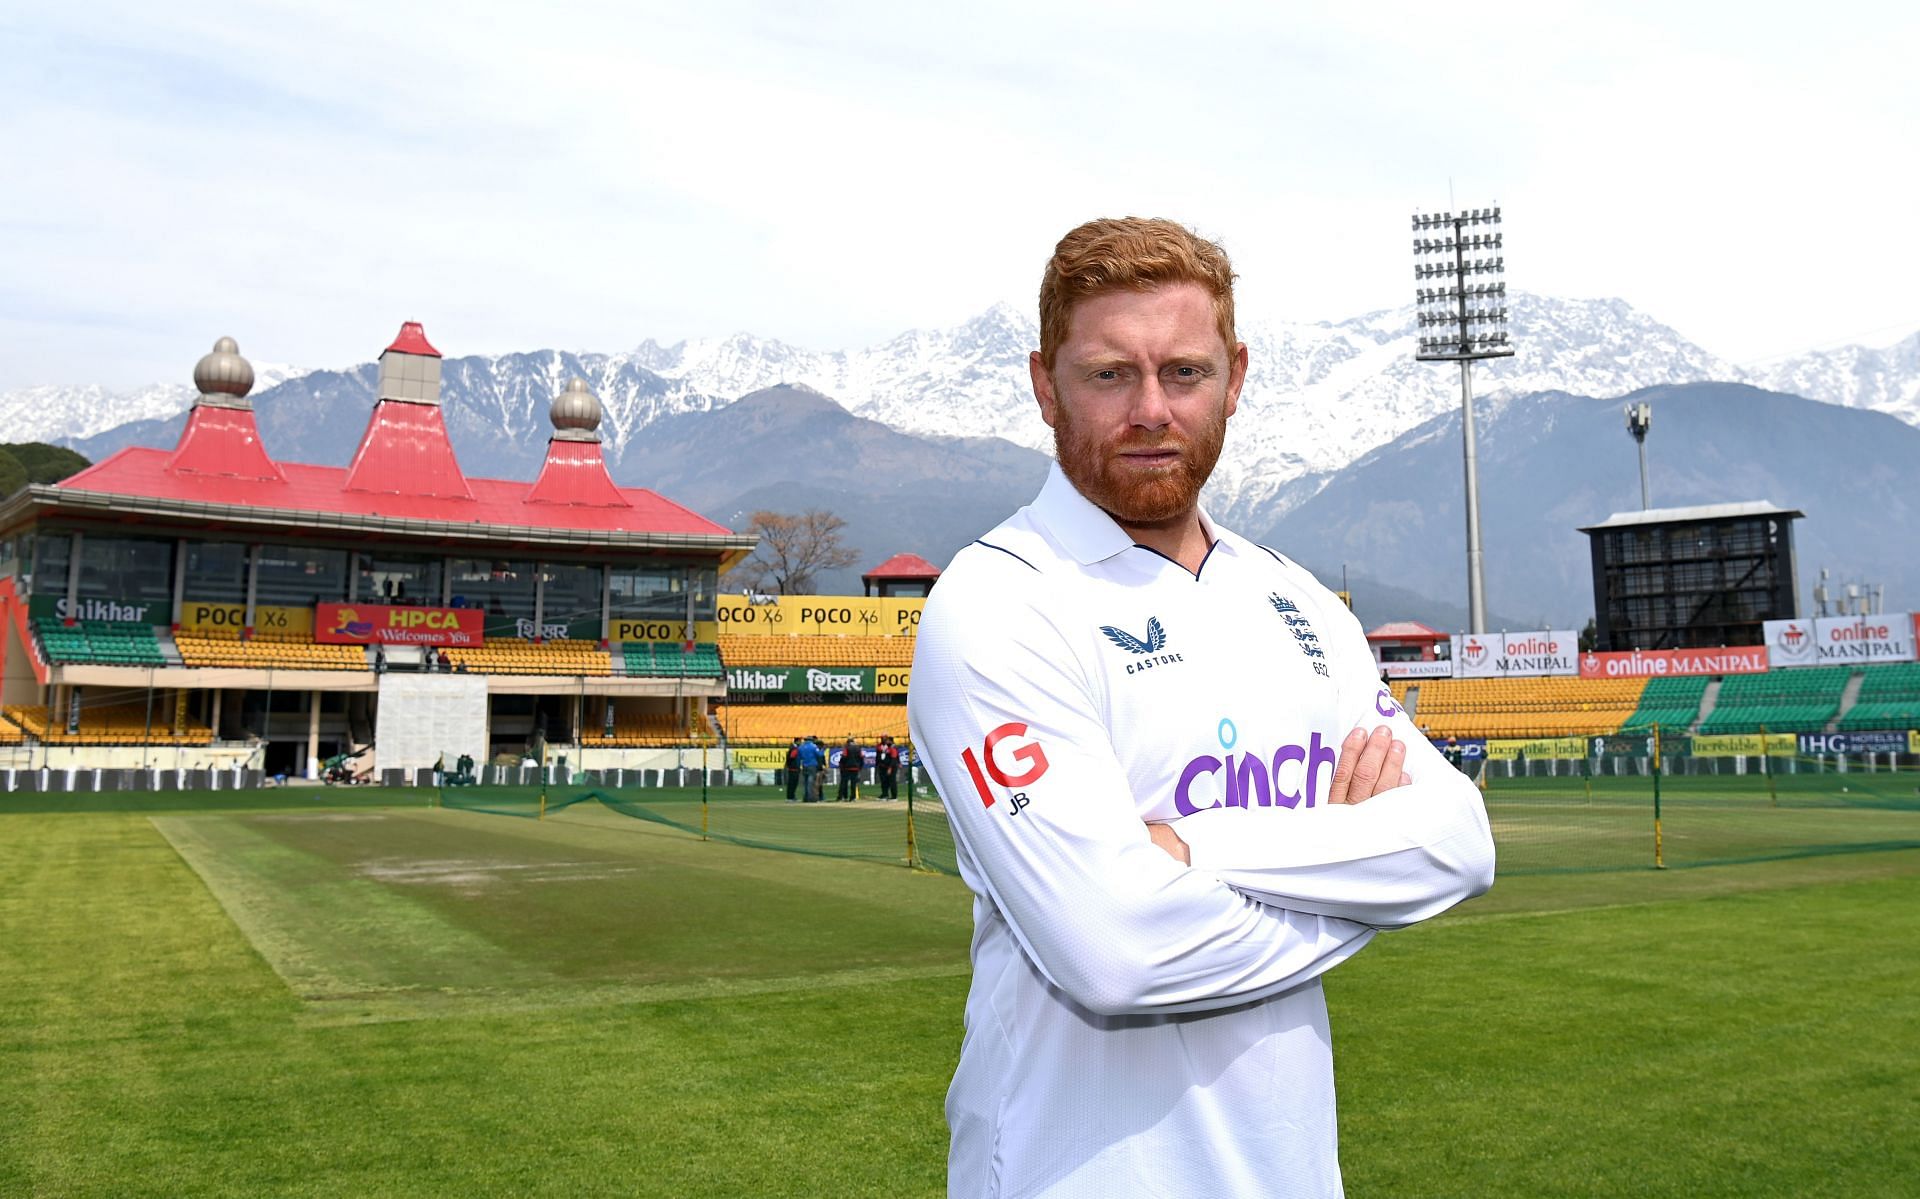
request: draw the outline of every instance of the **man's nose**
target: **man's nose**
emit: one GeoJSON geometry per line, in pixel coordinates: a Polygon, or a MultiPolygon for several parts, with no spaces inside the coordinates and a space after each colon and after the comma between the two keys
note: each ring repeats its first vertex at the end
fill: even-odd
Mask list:
{"type": "Polygon", "coordinates": [[[1129,423],[1134,426],[1149,429],[1161,429],[1171,423],[1171,402],[1163,383],[1157,374],[1147,375],[1135,392],[1129,415],[1129,423]]]}

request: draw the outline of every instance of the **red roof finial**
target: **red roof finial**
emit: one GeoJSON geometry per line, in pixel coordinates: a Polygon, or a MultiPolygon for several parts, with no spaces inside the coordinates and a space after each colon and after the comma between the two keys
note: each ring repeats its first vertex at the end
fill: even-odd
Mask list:
{"type": "Polygon", "coordinates": [[[439,358],[443,356],[427,340],[421,323],[407,320],[402,326],[394,342],[387,348],[387,352],[398,352],[439,358]]]}

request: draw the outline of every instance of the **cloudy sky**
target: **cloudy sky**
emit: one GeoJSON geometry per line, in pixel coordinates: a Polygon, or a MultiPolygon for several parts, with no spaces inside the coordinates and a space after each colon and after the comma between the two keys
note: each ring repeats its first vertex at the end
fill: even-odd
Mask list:
{"type": "Polygon", "coordinates": [[[899,3],[172,3],[11,4],[0,18],[0,389],[38,383],[134,384],[183,377],[215,336],[231,332],[255,360],[330,366],[368,360],[411,318],[449,355],[551,347],[598,350],[746,331],[817,349],[861,347],[909,328],[957,324],[1000,299],[1030,306],[1042,262],[1060,232],[1093,215],[1170,215],[1225,243],[1243,276],[1243,310],[1269,320],[1338,319],[1410,301],[1409,212],[1499,202],[1507,211],[1509,281],[1518,288],[1568,297],[1618,296],[1742,364],[1849,342],[1883,344],[1920,327],[1916,290],[1920,10],[1909,4],[1173,4],[899,3]]]}

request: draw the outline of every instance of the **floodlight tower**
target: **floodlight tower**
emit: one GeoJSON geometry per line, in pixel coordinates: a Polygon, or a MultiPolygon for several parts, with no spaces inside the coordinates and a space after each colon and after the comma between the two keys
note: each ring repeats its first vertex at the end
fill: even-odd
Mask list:
{"type": "Polygon", "coordinates": [[[1475,360],[1513,356],[1513,350],[1507,329],[1508,319],[1500,207],[1413,216],[1418,335],[1417,361],[1458,361],[1462,390],[1467,539],[1469,633],[1485,633],[1486,627],[1471,368],[1475,360]]]}
{"type": "Polygon", "coordinates": [[[1638,445],[1642,507],[1643,511],[1650,509],[1647,462],[1645,444],[1651,423],[1651,405],[1643,401],[1627,405],[1625,409],[1628,430],[1638,445]]]}

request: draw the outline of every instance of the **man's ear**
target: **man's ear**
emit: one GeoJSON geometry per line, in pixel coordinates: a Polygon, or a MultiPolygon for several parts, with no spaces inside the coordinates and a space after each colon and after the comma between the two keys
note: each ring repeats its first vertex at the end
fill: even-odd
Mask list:
{"type": "Polygon", "coordinates": [[[1044,421],[1050,428],[1055,426],[1057,407],[1057,399],[1050,373],[1046,367],[1039,352],[1034,350],[1029,357],[1029,369],[1032,388],[1044,421]]]}
{"type": "Polygon", "coordinates": [[[1248,348],[1245,343],[1238,343],[1234,351],[1229,376],[1225,407],[1225,415],[1231,417],[1237,408],[1237,402],[1245,381],[1249,360],[1248,348]]]}

